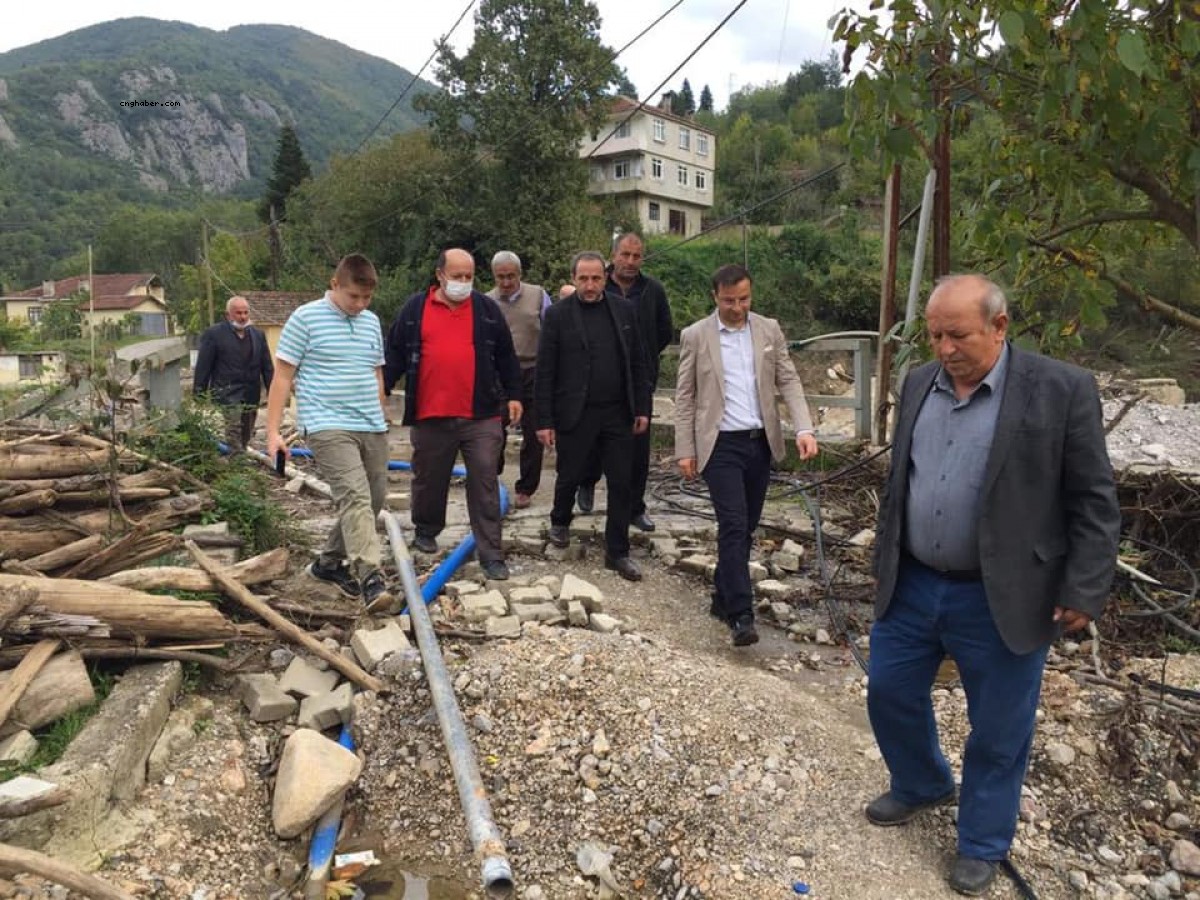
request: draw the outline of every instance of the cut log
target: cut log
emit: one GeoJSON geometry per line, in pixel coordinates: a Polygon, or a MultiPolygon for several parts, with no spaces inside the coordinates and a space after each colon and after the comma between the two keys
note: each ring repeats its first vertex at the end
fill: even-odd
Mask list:
{"type": "MultiPolygon", "coordinates": [[[[199,490],[207,490],[208,485],[197,477],[180,468],[128,448],[122,447],[120,452],[149,466],[172,474],[178,484],[187,484],[199,490]]],[[[81,434],[71,437],[72,442],[82,447],[104,448],[110,451],[115,446],[108,441],[94,436],[81,434]]]]}
{"type": "Polygon", "coordinates": [[[206,571],[220,587],[223,593],[237,601],[262,619],[283,636],[300,645],[325,661],[333,668],[364,689],[382,693],[386,687],[383,682],[369,674],[340,653],[331,651],[315,638],[286,619],[228,574],[226,570],[205,553],[193,541],[186,541],[185,545],[202,569],[206,571]]]}
{"type": "Polygon", "coordinates": [[[24,587],[0,589],[0,634],[9,623],[36,601],[36,592],[24,587]]]}
{"type": "Polygon", "coordinates": [[[8,874],[30,873],[54,882],[93,900],[135,900],[132,896],[96,876],[86,873],[42,853],[0,843],[0,870],[8,874]]]}
{"type": "MultiPolygon", "coordinates": [[[[57,505],[94,505],[107,503],[112,498],[112,491],[108,489],[91,489],[93,490],[58,493],[57,498],[57,505]]],[[[134,487],[130,488],[118,487],[117,492],[122,503],[131,503],[146,500],[154,500],[170,497],[173,493],[171,489],[160,487],[134,487]]]]}
{"type": "Polygon", "coordinates": [[[47,639],[39,642],[27,653],[20,663],[0,686],[0,731],[30,684],[48,662],[60,645],[57,639],[47,639]]]}
{"type": "Polygon", "coordinates": [[[58,497],[57,493],[50,489],[41,489],[16,494],[0,501],[0,515],[18,515],[54,505],[58,497]]]}
{"type": "Polygon", "coordinates": [[[180,537],[173,534],[148,534],[139,526],[132,531],[82,560],[63,574],[68,578],[100,577],[160,556],[179,547],[180,537]]]}
{"type": "Polygon", "coordinates": [[[76,540],[79,536],[77,532],[59,528],[50,528],[49,530],[33,531],[16,531],[0,530],[0,554],[7,559],[25,559],[45,553],[76,540]]]}
{"type": "Polygon", "coordinates": [[[6,819],[17,818],[44,809],[49,808],[63,804],[72,796],[71,792],[60,786],[51,786],[46,783],[46,790],[27,797],[0,799],[0,819],[6,819]]]}
{"type": "Polygon", "coordinates": [[[72,448],[55,447],[53,453],[44,454],[31,452],[0,452],[0,479],[13,480],[61,477],[107,471],[110,461],[109,450],[79,450],[72,448]]]}
{"type": "MultiPolygon", "coordinates": [[[[216,591],[220,588],[204,570],[186,567],[164,567],[128,569],[100,578],[103,582],[143,591],[164,590],[197,592],[216,591]]],[[[228,568],[229,574],[242,584],[249,585],[264,583],[281,578],[286,574],[289,553],[286,548],[278,548],[242,561],[228,568]]]]}
{"type": "Polygon", "coordinates": [[[36,603],[49,611],[73,615],[93,616],[109,625],[115,638],[134,637],[189,640],[225,640],[237,638],[243,629],[229,620],[218,610],[204,602],[182,601],[173,596],[155,595],[101,582],[59,578],[40,578],[0,573],[0,590],[11,587],[26,587],[37,595],[36,603]]]}
{"type": "MultiPolygon", "coordinates": [[[[68,651],[58,655],[45,664],[24,691],[7,721],[0,728],[0,737],[24,729],[32,731],[50,723],[67,714],[95,702],[95,694],[82,658],[77,651],[68,651]]],[[[0,686],[12,679],[16,670],[0,672],[0,686]]]]}
{"type": "Polygon", "coordinates": [[[26,567],[39,571],[48,572],[74,564],[103,549],[105,542],[103,535],[94,535],[78,539],[58,548],[23,561],[26,567]]]}

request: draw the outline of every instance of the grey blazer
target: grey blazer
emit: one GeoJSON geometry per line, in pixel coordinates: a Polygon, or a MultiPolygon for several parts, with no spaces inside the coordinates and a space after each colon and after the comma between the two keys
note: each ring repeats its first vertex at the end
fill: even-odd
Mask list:
{"type": "MultiPolygon", "coordinates": [[[[1099,396],[1092,375],[1080,368],[1010,346],[1009,368],[980,493],[978,533],[982,576],[992,616],[1006,645],[1015,653],[1028,653],[1054,640],[1059,630],[1051,618],[1056,604],[1098,618],[1107,599],[1114,573],[1121,521],[1112,468],[1107,453],[1099,396]]],[[[894,592],[902,547],[910,450],[916,416],[930,389],[940,364],[935,361],[910,372],[902,391],[887,483],[880,511],[875,551],[876,617],[884,616],[894,592]]]]}

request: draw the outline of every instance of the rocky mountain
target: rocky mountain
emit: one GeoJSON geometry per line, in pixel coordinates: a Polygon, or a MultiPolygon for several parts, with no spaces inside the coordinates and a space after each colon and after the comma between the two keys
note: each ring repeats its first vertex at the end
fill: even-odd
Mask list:
{"type": "MultiPolygon", "coordinates": [[[[46,158],[55,159],[58,174],[78,180],[77,188],[143,187],[155,192],[196,191],[208,194],[255,194],[268,176],[280,125],[293,124],[310,161],[318,168],[335,153],[352,151],[413,78],[404,68],[290,26],[265,25],[240,26],[221,32],[177,22],[132,18],[103,23],[0,55],[0,194],[44,183],[46,158]]],[[[435,87],[422,81],[391,114],[378,133],[385,136],[421,124],[410,100],[435,87]]]]}

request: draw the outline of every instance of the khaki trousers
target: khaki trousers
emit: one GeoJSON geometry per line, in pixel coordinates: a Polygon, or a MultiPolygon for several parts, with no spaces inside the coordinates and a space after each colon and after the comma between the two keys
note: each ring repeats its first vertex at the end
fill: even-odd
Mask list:
{"type": "Polygon", "coordinates": [[[306,435],[306,441],[313,454],[319,475],[330,487],[333,501],[339,517],[322,550],[320,560],[322,566],[333,567],[346,559],[353,576],[361,580],[382,566],[382,548],[375,521],[385,502],[387,494],[388,445],[386,432],[377,433],[328,430],[306,435]]]}

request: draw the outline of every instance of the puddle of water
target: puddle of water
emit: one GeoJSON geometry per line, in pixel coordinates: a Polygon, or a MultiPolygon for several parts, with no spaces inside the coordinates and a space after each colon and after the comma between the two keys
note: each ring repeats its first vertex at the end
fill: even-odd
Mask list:
{"type": "Polygon", "coordinates": [[[386,861],[378,866],[373,866],[354,881],[366,896],[375,900],[468,900],[472,895],[472,890],[460,883],[442,876],[417,874],[412,867],[401,861],[386,861]]]}

